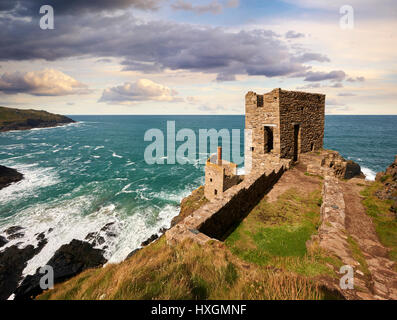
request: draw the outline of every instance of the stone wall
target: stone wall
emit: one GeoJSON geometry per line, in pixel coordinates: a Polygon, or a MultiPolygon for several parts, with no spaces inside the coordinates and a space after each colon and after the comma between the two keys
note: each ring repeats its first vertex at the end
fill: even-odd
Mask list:
{"type": "Polygon", "coordinates": [[[301,92],[280,90],[280,133],[281,139],[280,152],[280,156],[292,159],[294,156],[294,125],[299,125],[298,150],[298,154],[321,149],[323,147],[324,127],[325,101],[325,95],[321,94],[316,94],[301,92]]]}
{"type": "Polygon", "coordinates": [[[217,210],[204,222],[198,226],[198,230],[208,236],[219,240],[223,240],[228,235],[229,231],[239,223],[253,208],[263,197],[266,191],[270,189],[281,176],[285,169],[281,166],[277,172],[273,170],[269,173],[255,174],[246,177],[242,183],[232,188],[225,192],[223,197],[222,206],[217,210]]]}
{"type": "Polygon", "coordinates": [[[276,89],[264,95],[258,95],[253,92],[247,92],[245,99],[246,106],[245,111],[245,126],[246,130],[252,130],[252,145],[250,146],[246,144],[245,156],[252,155],[252,162],[254,166],[257,161],[264,154],[266,153],[265,148],[265,125],[269,126],[269,129],[272,130],[273,136],[273,153],[278,154],[280,153],[280,142],[279,119],[279,89],[276,89]]]}
{"type": "Polygon", "coordinates": [[[265,95],[259,95],[253,92],[248,92],[245,97],[246,107],[246,121],[245,123],[246,129],[252,129],[252,146],[246,145],[245,155],[252,157],[252,165],[254,166],[258,163],[263,163],[263,155],[268,154],[272,154],[282,158],[294,159],[294,154],[299,154],[321,149],[323,147],[324,127],[325,95],[293,91],[288,91],[279,89],[275,89],[265,95]],[[268,148],[267,137],[273,135],[273,148],[268,148]],[[295,125],[299,130],[295,138],[295,125]]]}
{"type": "Polygon", "coordinates": [[[190,238],[198,242],[205,242],[211,239],[223,239],[230,229],[242,220],[260,200],[268,189],[272,187],[281,176],[285,170],[285,166],[279,166],[273,170],[263,171],[256,171],[245,177],[242,182],[226,190],[221,198],[217,198],[201,207],[169,230],[166,233],[167,242],[172,245],[184,240],[190,238]]]}

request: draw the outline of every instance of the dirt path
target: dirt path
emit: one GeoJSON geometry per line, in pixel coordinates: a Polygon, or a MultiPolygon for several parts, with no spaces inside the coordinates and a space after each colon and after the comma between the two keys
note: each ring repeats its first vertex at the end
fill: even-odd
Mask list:
{"type": "Polygon", "coordinates": [[[367,263],[370,274],[371,280],[369,284],[369,288],[375,298],[388,299],[397,299],[397,272],[393,271],[394,262],[388,259],[387,255],[388,251],[380,242],[376,233],[374,225],[370,217],[365,212],[360,193],[362,186],[358,186],[356,181],[352,180],[341,184],[343,189],[344,199],[346,207],[346,216],[345,221],[347,231],[358,244],[367,263]]]}
{"type": "Polygon", "coordinates": [[[267,195],[267,201],[272,202],[276,201],[278,197],[289,189],[294,188],[305,191],[306,193],[310,193],[320,188],[321,181],[318,177],[305,175],[306,170],[306,166],[299,164],[291,169],[285,172],[280,179],[272,188],[267,195]]]}

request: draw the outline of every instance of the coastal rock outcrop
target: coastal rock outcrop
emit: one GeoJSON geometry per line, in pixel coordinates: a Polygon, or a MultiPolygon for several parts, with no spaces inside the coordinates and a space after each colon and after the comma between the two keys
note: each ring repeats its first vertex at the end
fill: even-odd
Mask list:
{"type": "MultiPolygon", "coordinates": [[[[66,280],[74,276],[87,269],[101,266],[108,261],[103,256],[104,251],[99,249],[94,249],[92,244],[82,241],[73,239],[69,244],[62,245],[54,254],[54,256],[45,264],[52,267],[54,272],[54,283],[58,283],[66,280]]],[[[40,286],[40,280],[43,276],[38,269],[34,275],[29,275],[24,279],[22,283],[15,292],[15,300],[20,300],[29,299],[38,295],[43,291],[40,286]]]]}
{"type": "Polygon", "coordinates": [[[393,163],[383,172],[378,172],[376,176],[376,181],[382,182],[383,187],[375,193],[378,198],[382,200],[392,200],[393,202],[389,210],[393,212],[397,215],[397,155],[396,155],[393,163]]]}
{"type": "Polygon", "coordinates": [[[16,109],[12,108],[0,107],[0,132],[3,132],[13,130],[26,130],[34,128],[40,128],[53,127],[75,122],[75,121],[65,116],[61,115],[53,114],[45,111],[39,110],[28,110],[16,109]]]}
{"type": "Polygon", "coordinates": [[[353,161],[344,159],[338,152],[334,151],[329,151],[325,156],[323,162],[323,166],[327,167],[332,169],[336,177],[344,179],[350,179],[354,177],[358,177],[365,178],[364,174],[361,171],[360,165],[353,161]]]}
{"type": "Polygon", "coordinates": [[[23,175],[16,170],[14,169],[3,166],[0,165],[0,190],[8,186],[12,183],[18,182],[19,181],[23,179],[23,175]]]}
{"type": "Polygon", "coordinates": [[[300,161],[304,162],[307,166],[307,172],[311,174],[323,176],[327,175],[331,175],[341,179],[361,178],[365,179],[365,175],[361,171],[360,165],[353,161],[344,159],[337,151],[329,150],[323,150],[317,153],[309,153],[300,155],[300,161]]]}

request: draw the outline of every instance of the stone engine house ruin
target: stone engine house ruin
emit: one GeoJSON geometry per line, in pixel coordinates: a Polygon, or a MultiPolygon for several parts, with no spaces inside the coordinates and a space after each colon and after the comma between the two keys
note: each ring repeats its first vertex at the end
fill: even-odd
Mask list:
{"type": "Polygon", "coordinates": [[[299,158],[299,154],[317,150],[323,148],[325,101],[325,95],[294,91],[288,91],[277,88],[268,93],[261,95],[251,91],[246,94],[245,101],[245,125],[246,129],[251,129],[252,139],[251,147],[247,145],[245,150],[246,164],[249,163],[247,157],[252,157],[252,167],[259,166],[268,166],[272,164],[280,163],[280,159],[290,159],[296,162],[299,158]]]}
{"type": "MultiPolygon", "coordinates": [[[[288,168],[292,162],[298,161],[300,154],[322,149],[324,132],[325,95],[294,91],[288,91],[277,88],[268,93],[260,95],[251,91],[245,95],[245,128],[250,132],[251,144],[246,142],[245,153],[245,166],[246,172],[270,170],[282,165],[288,168]]],[[[211,201],[218,197],[221,197],[226,190],[241,182],[243,177],[237,175],[237,165],[233,163],[222,160],[222,149],[218,146],[218,155],[213,155],[207,160],[205,170],[205,197],[211,201]]]]}

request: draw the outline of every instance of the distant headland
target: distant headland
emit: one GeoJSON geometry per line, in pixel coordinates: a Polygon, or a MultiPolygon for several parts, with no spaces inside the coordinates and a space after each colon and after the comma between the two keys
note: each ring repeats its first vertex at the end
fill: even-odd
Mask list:
{"type": "Polygon", "coordinates": [[[31,109],[27,110],[11,108],[4,107],[0,107],[0,132],[15,130],[26,130],[36,128],[43,128],[54,127],[64,125],[70,123],[74,123],[75,121],[67,117],[62,115],[54,114],[44,111],[40,110],[35,110],[31,109]]]}

